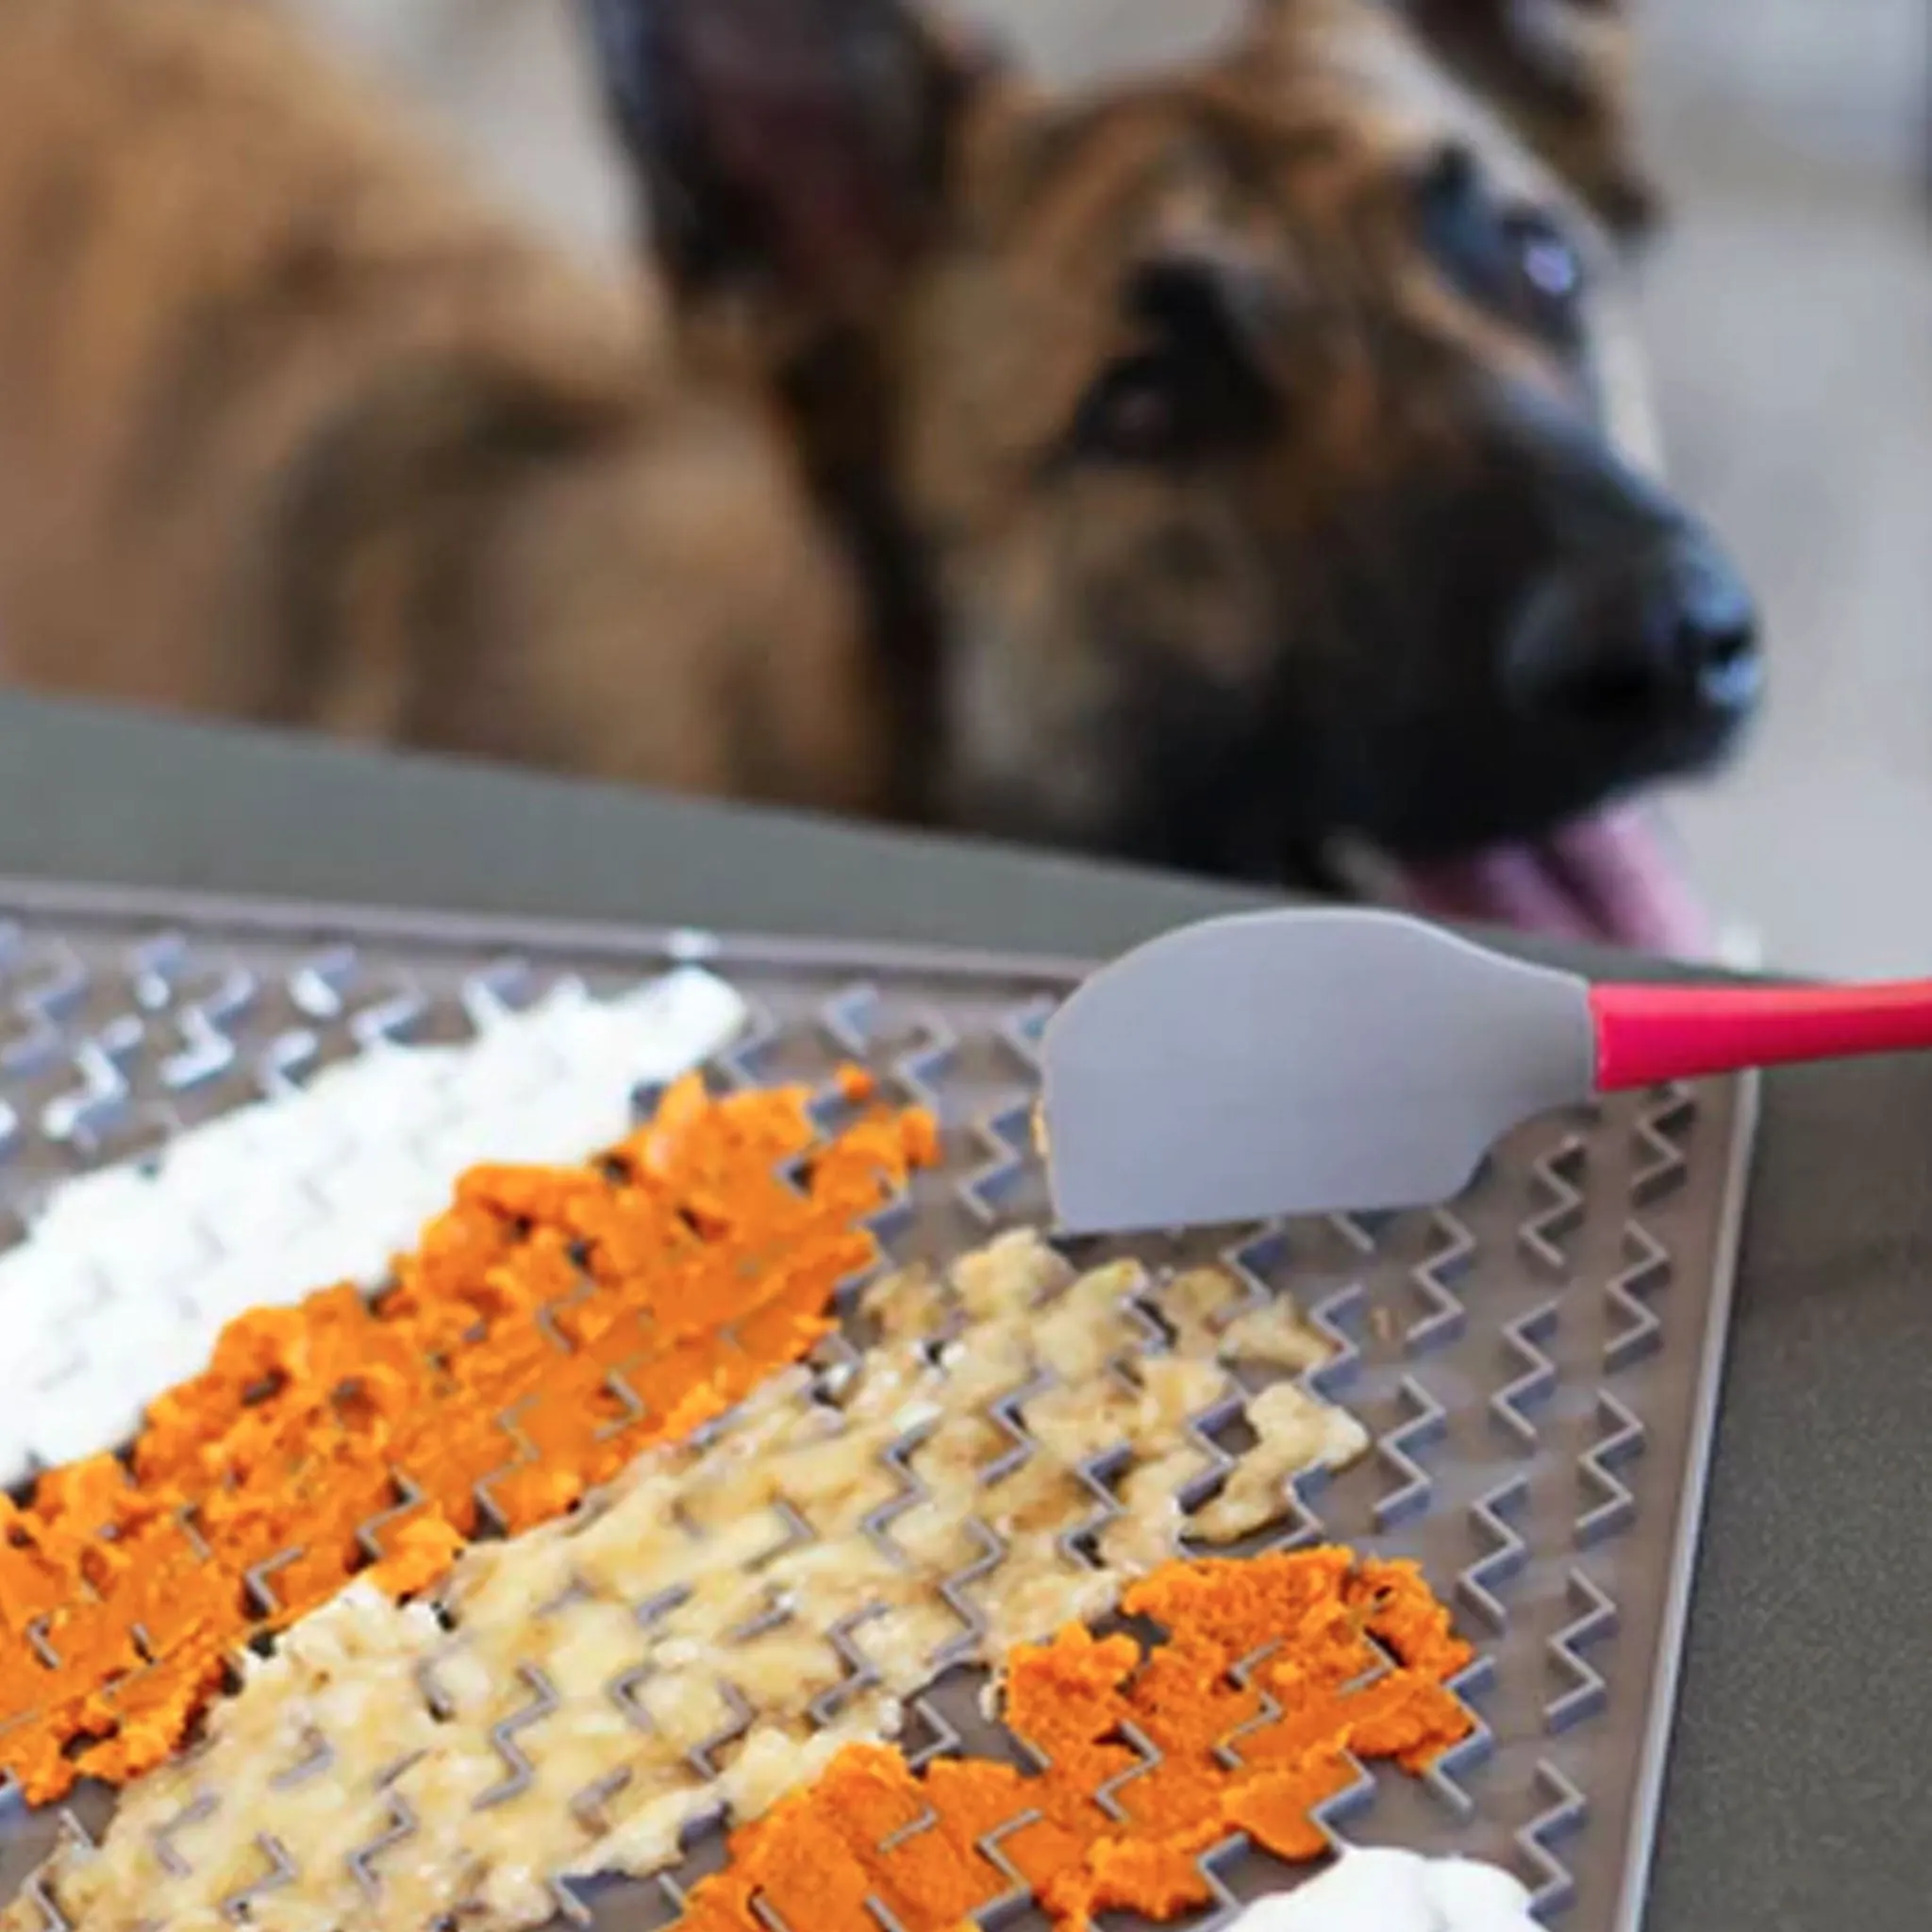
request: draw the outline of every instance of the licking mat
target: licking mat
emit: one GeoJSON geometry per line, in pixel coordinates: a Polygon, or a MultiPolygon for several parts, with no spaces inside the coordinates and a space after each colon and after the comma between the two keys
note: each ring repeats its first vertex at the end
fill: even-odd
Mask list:
{"type": "MultiPolygon", "coordinates": [[[[1289,1293],[1335,1350],[1305,1386],[1360,1421],[1374,1447],[1340,1475],[1310,1478],[1246,1552],[1340,1542],[1366,1555],[1416,1558],[1479,1657],[1455,1683],[1474,1730],[1419,1779],[1370,1765],[1318,1821],[1348,1840],[1488,1857],[1518,1874],[1550,1924],[1609,1932],[1636,1926],[1661,1776],[1715,1398],[1753,1107],[1748,1083],[1645,1095],[1530,1127],[1503,1145],[1465,1198],[1438,1211],[1074,1247],[1066,1257],[1086,1275],[1125,1257],[1145,1270],[1133,1312],[1160,1348],[1160,1286],[1205,1263],[1225,1271],[1229,1329],[1289,1293]]],[[[384,1041],[453,1045],[561,1000],[600,1014],[660,997],[666,972],[697,963],[742,999],[745,1024],[712,1064],[715,1086],[809,1083],[838,1107],[838,1068],[867,1067],[887,1099],[924,1104],[939,1117],[941,1159],[873,1224],[891,1260],[952,1260],[1044,1214],[1044,1185],[1029,1145],[1036,1041],[1072,971],[1036,962],[227,906],[165,904],[10,889],[0,901],[0,1204],[11,1241],[74,1175],[157,1156],[172,1138],[269,1096],[321,1095],[335,1067],[385,1057],[384,1041]]],[[[253,1139],[252,1230],[235,1231],[231,1201],[194,1225],[200,1267],[266,1227],[328,1225],[372,1177],[408,1166],[372,1105],[364,1142],[341,1108],[321,1140],[253,1139]]],[[[691,1886],[724,1858],[723,1834],[693,1826],[677,1868],[642,1882],[555,1876],[558,1911],[629,1932],[674,1924],[691,1886]]],[[[953,1750],[1027,1765],[1027,1751],[982,1714],[983,1674],[957,1668],[908,1701],[898,1743],[915,1762],[953,1750]]],[[[91,1339],[105,1346],[149,1300],[142,1244],[123,1241],[83,1269],[60,1374],[86,1391],[91,1339]]],[[[112,1802],[89,1787],[37,1812],[0,1793],[0,1905],[16,1897],[51,1847],[104,1828],[112,1802]]],[[[1214,1476],[1257,1453],[1259,1400],[1245,1413],[1221,1403],[1191,1430],[1187,1507],[1213,1505],[1214,1476]]],[[[1005,1447],[976,1473],[989,1485],[1024,1469],[1050,1391],[1019,1386],[989,1407],[1005,1447]]],[[[1203,1858],[1216,1914],[1296,1874],[1236,1842],[1203,1858]]],[[[540,1670],[508,1690],[515,1714],[498,1727],[508,1782],[537,1755],[553,1690],[540,1670]]],[[[980,1912],[988,1930],[1046,1923],[1023,1886],[1006,1886],[980,1912]]],[[[553,1093],[619,1049],[594,1029],[538,1086],[553,1093]]],[[[1094,1526],[1108,1522],[1120,1460],[1102,1448],[1083,1463],[1094,1526]]],[[[224,1917],[243,1924],[277,1880],[273,1858],[225,1897],[224,1917]]],[[[820,1351],[823,1376],[854,1374],[857,1317],[851,1341],[820,1351]]],[[[1007,1555],[983,1539],[971,1583],[995,1581],[1007,1555]]],[[[732,1018],[700,991],[693,1038],[732,1018]]],[[[460,1082],[432,1108],[447,1136],[463,1105],[460,1082]]],[[[301,1769],[325,1790],[333,1771],[323,1740],[301,1769]]],[[[856,1693],[821,1702],[828,1730],[861,1701],[856,1693]]],[[[860,1616],[836,1633],[858,1676],[860,1616]]],[[[452,1142],[473,1159],[519,1151],[463,1141],[458,1119],[452,1142]]],[[[382,1852],[408,1851],[400,1815],[382,1852]]]]}

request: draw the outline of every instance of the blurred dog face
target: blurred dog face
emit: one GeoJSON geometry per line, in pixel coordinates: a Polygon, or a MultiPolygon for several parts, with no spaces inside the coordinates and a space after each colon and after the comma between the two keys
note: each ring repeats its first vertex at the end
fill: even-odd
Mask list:
{"type": "Polygon", "coordinates": [[[791,401],[828,512],[847,525],[870,575],[888,584],[879,647],[902,659],[931,808],[957,824],[1258,880],[1308,880],[1341,841],[1370,847],[1457,910],[1671,944],[1664,884],[1604,809],[1646,782],[1707,767],[1731,745],[1758,684],[1750,600],[1712,541],[1624,450],[1601,350],[1611,263],[1590,218],[1378,8],[1361,0],[1274,0],[1229,58],[1175,79],[1094,100],[1052,100],[946,44],[894,0],[594,1],[624,124],[654,193],[659,249],[692,318],[745,317],[791,401]]]}

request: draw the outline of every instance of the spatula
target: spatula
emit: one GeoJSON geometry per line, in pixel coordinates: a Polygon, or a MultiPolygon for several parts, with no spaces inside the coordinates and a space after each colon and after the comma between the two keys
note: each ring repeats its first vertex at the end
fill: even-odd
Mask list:
{"type": "Polygon", "coordinates": [[[1849,989],[1591,984],[1569,973],[1522,963],[1410,917],[1361,908],[1321,908],[1226,917],[1165,935],[1097,973],[1064,1004],[1045,1030],[1041,1129],[1058,1223],[1067,1233],[1128,1232],[1324,1211],[1361,1211],[1440,1203],[1461,1191],[1497,1139],[1531,1116],[1609,1092],[1762,1066],[1932,1047],[1932,980],[1849,989]]]}

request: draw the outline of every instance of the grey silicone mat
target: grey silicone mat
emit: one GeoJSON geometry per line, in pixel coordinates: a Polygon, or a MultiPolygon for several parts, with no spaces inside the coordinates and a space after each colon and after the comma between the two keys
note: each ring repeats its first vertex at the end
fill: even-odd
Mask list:
{"type": "MultiPolygon", "coordinates": [[[[1316,1384],[1375,1433],[1374,1454],[1307,1497],[1295,1536],[1420,1558],[1483,1658],[1461,1687],[1479,1721],[1478,1735],[1426,1780],[1380,1775],[1333,1812],[1346,1837],[1495,1858],[1536,1890],[1543,1917],[1578,1932],[1625,1932],[1640,1923],[1713,1420],[1753,1113],[1749,1082],[1632,1098],[1527,1129],[1500,1149],[1474,1188],[1453,1208],[1371,1224],[1340,1220],[1125,1245],[1154,1265],[1222,1257],[1262,1290],[1288,1288],[1342,1343],[1316,1384]]],[[[1032,1041],[1075,969],[1052,963],[217,904],[158,903],[0,885],[0,1203],[8,1224],[60,1177],[129,1156],[289,1078],[356,1052],[374,1035],[459,1041],[469,1030],[464,994],[482,975],[496,997],[520,1005],[566,974],[612,992],[664,961],[702,959],[747,995],[758,1023],[720,1077],[813,1080],[855,1058],[940,1113],[946,1158],[880,1226],[894,1257],[950,1255],[1044,1211],[1043,1182],[1027,1144],[1032,1041]]],[[[673,1923],[679,1888],[720,1857],[713,1838],[670,1880],[594,1888],[589,1915],[625,1932],[673,1923]]],[[[13,1896],[68,1818],[0,1798],[0,1904],[13,1896]]],[[[908,1748],[962,1734],[966,1749],[995,1749],[970,1684],[948,1683],[915,1712],[908,1748]]],[[[1283,1884],[1283,1872],[1236,1846],[1212,1860],[1224,1899],[1283,1884]]],[[[102,1793],[82,1791],[73,1819],[96,1830],[108,1810],[102,1793]]],[[[1022,1899],[997,1915],[1002,1928],[1044,1923],[1022,1899]]]]}

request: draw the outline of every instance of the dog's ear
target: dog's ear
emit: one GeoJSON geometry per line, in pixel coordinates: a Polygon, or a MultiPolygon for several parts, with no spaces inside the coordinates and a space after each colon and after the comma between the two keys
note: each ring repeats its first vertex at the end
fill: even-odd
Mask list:
{"type": "Polygon", "coordinates": [[[981,64],[965,46],[916,13],[908,0],[583,0],[606,93],[644,198],[651,243],[678,297],[688,300],[727,290],[750,290],[815,323],[869,316],[941,219],[951,135],[981,64]]]}
{"type": "Polygon", "coordinates": [[[1634,21],[1627,0],[1402,0],[1402,11],[1431,52],[1491,104],[1595,211],[1613,234],[1627,244],[1641,242],[1663,218],[1662,199],[1641,156],[1634,104],[1634,21]]]}

